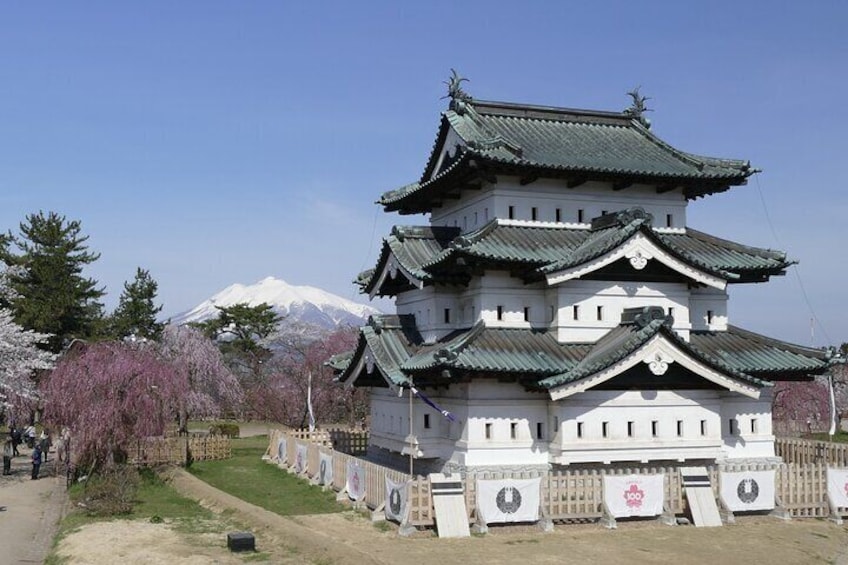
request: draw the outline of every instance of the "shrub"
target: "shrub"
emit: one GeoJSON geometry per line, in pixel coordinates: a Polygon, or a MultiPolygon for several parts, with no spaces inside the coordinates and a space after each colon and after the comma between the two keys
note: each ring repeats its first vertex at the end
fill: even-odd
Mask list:
{"type": "Polygon", "coordinates": [[[210,435],[221,435],[233,438],[238,438],[240,435],[240,429],[237,423],[223,422],[225,423],[218,423],[210,426],[209,431],[210,435]]]}
{"type": "Polygon", "coordinates": [[[86,480],[81,490],[74,495],[75,502],[86,510],[89,515],[105,517],[127,514],[131,512],[140,482],[139,472],[134,468],[123,464],[105,469],[86,480]]]}

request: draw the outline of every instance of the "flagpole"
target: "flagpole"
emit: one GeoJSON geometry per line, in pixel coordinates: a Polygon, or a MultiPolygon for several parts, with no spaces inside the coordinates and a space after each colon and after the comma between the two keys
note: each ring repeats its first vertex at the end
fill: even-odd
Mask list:
{"type": "Polygon", "coordinates": [[[414,463],[413,452],[414,448],[413,431],[413,394],[412,377],[410,377],[409,398],[409,440],[410,444],[409,449],[409,474],[411,478],[414,476],[414,469],[413,467],[414,463]]]}

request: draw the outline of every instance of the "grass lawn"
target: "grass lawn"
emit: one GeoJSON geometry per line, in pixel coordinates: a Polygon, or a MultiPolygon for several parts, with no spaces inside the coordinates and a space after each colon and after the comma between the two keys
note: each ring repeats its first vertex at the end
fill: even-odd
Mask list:
{"type": "Polygon", "coordinates": [[[196,477],[225,492],[283,516],[341,512],[346,508],[335,502],[335,494],[330,491],[326,492],[315,486],[311,486],[305,479],[295,477],[273,465],[268,464],[261,459],[268,445],[268,436],[256,436],[247,438],[232,440],[233,455],[231,459],[220,461],[205,461],[193,463],[188,470],[196,477]]]}
{"type": "Polygon", "coordinates": [[[831,441],[839,443],[848,443],[848,432],[838,431],[832,438],[828,434],[824,432],[805,435],[805,439],[812,439],[812,440],[829,442],[831,441]]]}
{"type": "MultiPolygon", "coordinates": [[[[88,524],[114,519],[149,520],[154,522],[167,521],[177,531],[188,533],[198,533],[223,530],[227,524],[223,523],[215,514],[201,506],[195,501],[181,496],[171,487],[165,483],[150,470],[143,470],[141,474],[141,481],[135,497],[135,502],[131,513],[110,518],[90,515],[83,509],[74,505],[72,510],[62,519],[57,536],[53,542],[53,548],[45,561],[46,565],[56,565],[63,562],[54,553],[60,540],[88,524]]],[[[83,484],[76,484],[71,487],[69,494],[72,501],[84,500],[85,492],[83,484]]]]}

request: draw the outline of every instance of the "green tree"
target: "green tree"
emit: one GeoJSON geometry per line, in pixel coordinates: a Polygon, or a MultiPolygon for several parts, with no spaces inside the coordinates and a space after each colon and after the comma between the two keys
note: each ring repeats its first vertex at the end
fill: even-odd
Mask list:
{"type": "Polygon", "coordinates": [[[276,330],[281,318],[268,303],[263,303],[256,306],[249,306],[246,302],[217,308],[219,312],[218,317],[194,325],[207,336],[215,340],[233,370],[240,375],[257,378],[262,375],[262,366],[271,356],[271,351],[266,345],[276,330]]]}
{"type": "Polygon", "coordinates": [[[157,341],[165,325],[156,321],[157,315],[162,311],[162,306],[154,303],[157,297],[158,285],[147,270],[138,267],[134,281],[124,283],[124,289],[119,299],[119,303],[111,317],[109,326],[114,337],[123,338],[133,335],[139,338],[157,341]]]}
{"type": "Polygon", "coordinates": [[[67,221],[65,217],[54,212],[39,212],[27,216],[20,226],[20,234],[16,236],[10,232],[4,239],[18,248],[20,254],[16,254],[6,245],[0,246],[4,261],[8,264],[19,267],[12,278],[12,286],[16,294],[11,304],[16,322],[25,328],[50,335],[45,348],[57,353],[74,338],[92,338],[103,319],[103,306],[99,299],[105,294],[94,279],[83,277],[82,269],[98,259],[100,254],[88,252],[88,235],[82,235],[80,221],[67,221]]]}

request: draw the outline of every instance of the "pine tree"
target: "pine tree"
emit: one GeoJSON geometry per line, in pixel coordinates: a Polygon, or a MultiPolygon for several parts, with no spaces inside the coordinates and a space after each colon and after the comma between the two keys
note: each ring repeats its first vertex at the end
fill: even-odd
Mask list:
{"type": "Polygon", "coordinates": [[[148,271],[138,267],[134,281],[124,283],[124,290],[119,299],[119,303],[111,318],[111,331],[116,338],[124,338],[131,336],[144,339],[158,340],[165,325],[156,321],[157,315],[162,311],[162,305],[156,306],[154,302],[157,296],[158,284],[150,275],[148,271]]]}
{"type": "Polygon", "coordinates": [[[13,243],[21,252],[17,255],[7,249],[3,249],[4,260],[9,264],[22,267],[13,277],[12,284],[18,296],[13,299],[12,306],[16,322],[25,328],[50,335],[45,348],[57,353],[74,338],[91,338],[103,317],[101,298],[104,294],[103,289],[97,288],[97,282],[82,275],[83,268],[99,259],[99,254],[89,252],[86,243],[88,237],[81,234],[80,221],[67,221],[65,217],[53,212],[29,214],[20,225],[20,235],[8,234],[7,241],[13,243]]]}

